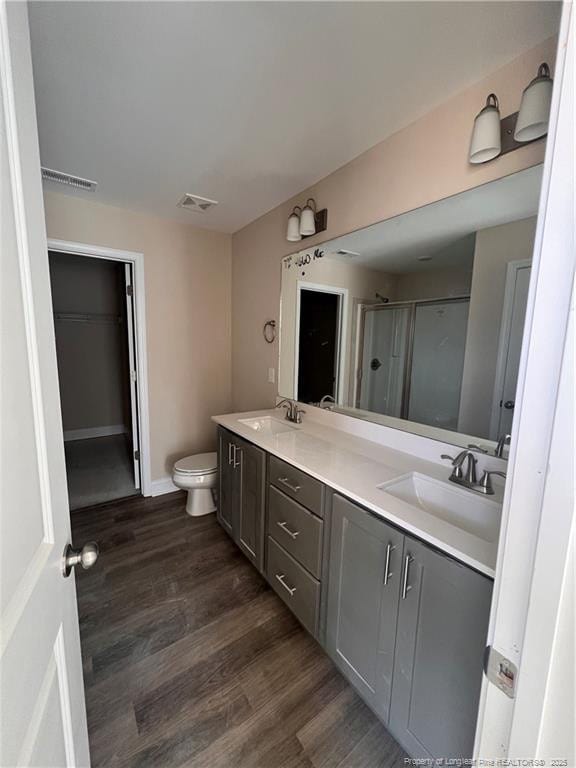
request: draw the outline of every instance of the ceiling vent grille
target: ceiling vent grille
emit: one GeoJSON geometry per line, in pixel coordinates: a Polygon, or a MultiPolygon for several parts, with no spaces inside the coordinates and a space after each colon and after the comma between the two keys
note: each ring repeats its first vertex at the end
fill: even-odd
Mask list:
{"type": "Polygon", "coordinates": [[[204,213],[212,207],[218,205],[217,201],[201,197],[187,193],[181,199],[178,203],[178,207],[193,211],[200,213],[204,213]]]}
{"type": "Polygon", "coordinates": [[[97,182],[68,174],[48,168],[42,167],[42,179],[48,181],[62,184],[86,191],[94,191],[96,188],[97,182]]]}

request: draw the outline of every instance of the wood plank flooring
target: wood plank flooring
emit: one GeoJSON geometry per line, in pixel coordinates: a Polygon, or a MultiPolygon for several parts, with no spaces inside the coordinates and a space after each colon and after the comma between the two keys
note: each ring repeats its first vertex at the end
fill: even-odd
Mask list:
{"type": "Polygon", "coordinates": [[[92,570],[76,573],[92,765],[96,767],[229,768],[388,768],[404,766],[404,752],[346,682],[323,651],[303,629],[218,525],[214,515],[192,520],[185,512],[185,494],[178,493],[151,499],[130,499],[84,510],[73,515],[73,542],[99,541],[101,556],[92,570]]]}

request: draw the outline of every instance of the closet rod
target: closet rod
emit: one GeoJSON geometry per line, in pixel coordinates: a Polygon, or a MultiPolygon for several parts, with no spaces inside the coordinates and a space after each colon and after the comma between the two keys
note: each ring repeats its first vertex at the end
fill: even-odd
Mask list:
{"type": "Polygon", "coordinates": [[[121,315],[90,313],[66,313],[58,312],[54,313],[55,321],[62,322],[91,323],[102,324],[119,324],[123,321],[121,315]]]}

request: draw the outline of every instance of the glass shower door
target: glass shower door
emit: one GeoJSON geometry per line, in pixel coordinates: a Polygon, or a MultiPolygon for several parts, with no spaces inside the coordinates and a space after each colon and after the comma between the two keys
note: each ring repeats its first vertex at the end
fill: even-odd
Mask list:
{"type": "Polygon", "coordinates": [[[464,299],[416,305],[415,311],[408,416],[408,420],[455,431],[458,427],[458,419],[469,307],[469,299],[464,299]]]}
{"type": "Polygon", "coordinates": [[[399,307],[364,309],[364,328],[359,406],[362,409],[386,415],[401,417],[402,411],[406,358],[408,347],[408,332],[410,316],[410,307],[399,307]]]}

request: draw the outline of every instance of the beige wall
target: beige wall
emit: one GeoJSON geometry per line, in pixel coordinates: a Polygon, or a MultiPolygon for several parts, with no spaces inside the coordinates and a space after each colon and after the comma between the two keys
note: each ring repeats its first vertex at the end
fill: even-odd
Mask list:
{"type": "Polygon", "coordinates": [[[467,332],[465,361],[463,369],[458,431],[484,438],[490,437],[490,423],[495,381],[500,330],[503,309],[507,267],[510,261],[532,258],[536,221],[535,217],[477,231],[467,332]]]}
{"type": "Polygon", "coordinates": [[[48,237],[144,253],[146,289],[147,338],[152,480],[169,476],[173,460],[193,451],[215,449],[215,429],[209,418],[214,414],[229,411],[231,406],[231,264],[230,236],[109,206],[99,205],[84,199],[47,192],[45,202],[48,237]]]}
{"type": "Polygon", "coordinates": [[[278,344],[268,345],[262,337],[262,325],[268,319],[278,319],[280,290],[280,258],[295,251],[294,245],[285,240],[286,221],[292,207],[313,195],[320,208],[328,207],[328,230],[306,241],[307,247],[521,170],[541,162],[544,155],[544,142],[536,142],[484,165],[470,165],[467,159],[473,120],[490,92],[496,92],[500,101],[501,115],[505,116],[517,110],[522,91],[535,74],[540,63],[546,60],[553,68],[556,40],[549,39],[374,147],[345,166],[236,233],[232,238],[233,300],[233,345],[232,378],[235,410],[265,407],[273,403],[277,387],[267,381],[267,369],[278,365],[278,344]]]}
{"type": "Polygon", "coordinates": [[[93,316],[91,322],[80,322],[55,318],[57,356],[63,426],[65,438],[68,432],[81,429],[114,427],[130,432],[129,373],[123,266],[119,263],[99,259],[83,258],[63,253],[50,253],[50,273],[53,308],[57,315],[80,314],[93,316]],[[122,318],[122,322],[114,322],[114,318],[122,318]]]}

